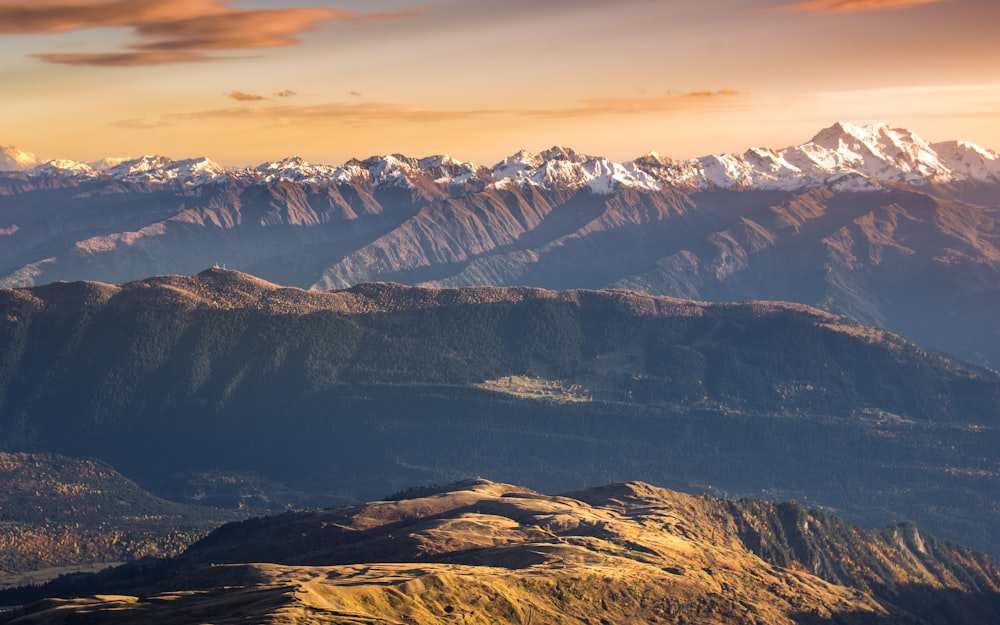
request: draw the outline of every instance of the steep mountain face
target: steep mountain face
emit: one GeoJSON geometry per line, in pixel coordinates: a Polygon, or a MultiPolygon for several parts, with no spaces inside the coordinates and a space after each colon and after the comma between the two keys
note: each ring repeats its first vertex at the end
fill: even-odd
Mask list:
{"type": "Polygon", "coordinates": [[[557,496],[544,496],[524,488],[478,480],[456,484],[434,495],[248,521],[223,527],[172,560],[155,564],[133,565],[96,576],[67,579],[36,590],[3,596],[8,603],[35,596],[94,597],[43,601],[0,616],[0,622],[44,624],[86,620],[105,623],[226,622],[234,616],[253,622],[363,623],[460,621],[464,623],[752,623],[783,624],[994,623],[1000,616],[1000,570],[983,554],[939,541],[910,525],[869,532],[796,505],[693,497],[639,483],[618,484],[557,496]],[[839,573],[815,563],[834,562],[839,573]]]}
{"type": "Polygon", "coordinates": [[[242,270],[284,284],[328,290],[376,280],[441,286],[526,285],[547,288],[635,288],[651,293],[708,300],[771,299],[802,302],[900,332],[924,344],[982,364],[1000,364],[1000,336],[991,313],[1000,303],[1000,157],[966,142],[929,143],[909,131],[878,124],[862,127],[838,122],[800,146],[676,161],[653,153],[624,164],[558,147],[535,154],[520,151],[489,169],[442,156],[414,159],[396,155],[351,161],[339,167],[310,164],[296,157],[241,170],[227,170],[207,159],[172,160],[157,156],[89,163],[51,161],[27,171],[0,174],[0,284],[13,287],[81,279],[118,283],[154,275],[194,273],[214,264],[242,270]]]}
{"type": "Polygon", "coordinates": [[[0,444],[12,451],[42,450],[102,459],[161,494],[186,497],[189,472],[251,473],[310,492],[318,503],[366,500],[409,484],[482,475],[552,491],[579,488],[591,482],[641,479],[685,490],[818,502],[870,526],[911,518],[938,533],[998,553],[1000,470],[997,457],[1000,380],[996,375],[926,351],[894,335],[807,306],[773,303],[709,304],[621,291],[549,291],[526,288],[427,289],[377,283],[334,292],[285,288],[233,271],[210,270],[193,277],[164,277],[118,286],[90,283],[61,283],[0,293],[0,444]]]}

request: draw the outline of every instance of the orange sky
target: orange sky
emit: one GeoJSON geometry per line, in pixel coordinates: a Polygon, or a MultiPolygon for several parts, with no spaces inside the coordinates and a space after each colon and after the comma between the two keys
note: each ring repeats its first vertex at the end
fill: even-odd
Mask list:
{"type": "Polygon", "coordinates": [[[521,148],[539,150],[556,144],[624,160],[652,150],[675,157],[800,143],[838,119],[861,124],[879,120],[910,128],[929,140],[962,139],[1000,150],[1000,4],[995,0],[452,0],[255,0],[0,0],[0,91],[3,103],[0,142],[50,158],[92,159],[155,153],[180,158],[206,155],[228,165],[254,164],[295,154],[320,163],[339,164],[350,158],[395,152],[416,156],[445,153],[488,165],[521,148]]]}

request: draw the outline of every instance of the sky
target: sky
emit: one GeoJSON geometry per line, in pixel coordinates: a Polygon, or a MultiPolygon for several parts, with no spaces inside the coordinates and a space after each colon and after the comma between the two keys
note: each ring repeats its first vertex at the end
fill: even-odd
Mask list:
{"type": "Polygon", "coordinates": [[[416,157],[442,154],[488,166],[521,149],[539,151],[555,145],[626,161],[651,151],[677,158],[800,144],[839,119],[857,124],[880,122],[908,128],[930,141],[961,139],[1000,151],[1000,3],[995,0],[87,0],[0,0],[0,145],[15,146],[40,157],[89,161],[104,157],[159,154],[175,158],[206,156],[229,166],[251,165],[295,155],[323,165],[394,152],[416,157]]]}

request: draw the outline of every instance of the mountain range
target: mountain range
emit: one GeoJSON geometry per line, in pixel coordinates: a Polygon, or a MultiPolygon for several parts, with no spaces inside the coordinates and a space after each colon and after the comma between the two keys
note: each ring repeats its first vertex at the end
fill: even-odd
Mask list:
{"type": "Polygon", "coordinates": [[[712,304],[617,290],[553,291],[521,287],[423,288],[377,283],[339,291],[310,291],[280,286],[230,270],[212,269],[191,277],[163,277],[119,285],[75,281],[0,292],[0,447],[9,450],[101,459],[160,496],[195,503],[191,475],[254,476],[282,493],[262,493],[280,505],[325,505],[371,499],[410,485],[482,475],[556,493],[592,484],[637,479],[690,492],[792,499],[823,506],[867,527],[911,519],[941,536],[998,554],[1000,467],[997,462],[1000,379],[997,374],[927,350],[893,334],[804,305],[763,302],[712,304]]]}
{"type": "Polygon", "coordinates": [[[23,603],[37,597],[53,597],[0,614],[0,622],[13,624],[98,623],[404,623],[523,624],[590,623],[738,623],[780,625],[952,625],[988,625],[1000,619],[1000,569],[985,555],[937,539],[909,523],[875,531],[849,526],[833,516],[797,504],[695,497],[631,481],[549,497],[522,487],[471,479],[427,492],[353,506],[255,519],[223,526],[173,560],[137,563],[96,575],[64,578],[42,588],[0,593],[0,601],[23,603]]]}
{"type": "Polygon", "coordinates": [[[1000,161],[996,153],[962,141],[929,143],[908,130],[837,123],[801,145],[778,150],[752,149],[743,153],[674,160],[652,153],[623,164],[557,147],[535,154],[521,151],[488,168],[440,156],[417,159],[396,155],[353,160],[335,168],[292,158],[248,168],[225,168],[205,158],[173,160],[158,156],[84,163],[60,160],[37,164],[31,155],[5,148],[5,167],[23,170],[0,173],[0,285],[27,286],[61,280],[92,280],[117,283],[163,274],[192,274],[214,265],[238,269],[281,284],[317,289],[342,288],[373,280],[432,286],[521,285],[560,289],[628,288],[658,294],[712,301],[762,299],[803,302],[901,333],[920,343],[986,366],[1000,364],[1000,335],[993,313],[1000,305],[1000,161]]]}
{"type": "Polygon", "coordinates": [[[881,123],[862,127],[840,121],[801,145],[775,150],[754,147],[741,154],[712,155],[680,161],[651,152],[631,162],[617,163],[605,158],[579,154],[559,145],[535,155],[523,149],[489,168],[442,155],[415,159],[398,154],[351,161],[341,166],[313,165],[296,156],[247,168],[226,168],[205,157],[176,161],[165,157],[109,158],[87,163],[58,158],[40,163],[35,155],[10,147],[2,148],[0,171],[21,171],[30,179],[114,180],[121,182],[163,183],[171,180],[187,186],[242,180],[257,182],[285,181],[312,184],[356,184],[367,180],[377,187],[416,188],[427,182],[451,191],[450,196],[462,196],[488,188],[505,188],[525,183],[551,190],[555,187],[588,188],[594,193],[609,194],[623,187],[657,191],[667,187],[688,189],[793,190],[834,184],[838,190],[868,190],[882,188],[881,181],[917,184],[1000,183],[1000,155],[965,141],[928,142],[906,129],[893,128],[881,123]]]}

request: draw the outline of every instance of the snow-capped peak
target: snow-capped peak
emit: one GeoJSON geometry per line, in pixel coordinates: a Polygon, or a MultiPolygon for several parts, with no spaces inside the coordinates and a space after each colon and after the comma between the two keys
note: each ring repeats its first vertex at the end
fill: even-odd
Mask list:
{"type": "Polygon", "coordinates": [[[788,190],[830,185],[837,189],[872,190],[897,182],[915,185],[969,181],[1000,182],[1000,154],[960,140],[931,144],[908,130],[878,123],[863,126],[839,121],[816,134],[809,142],[776,150],[757,146],[739,154],[719,154],[678,161],[653,152],[624,164],[604,158],[585,155],[559,145],[537,153],[520,150],[488,169],[442,155],[414,159],[398,154],[349,161],[340,167],[312,164],[297,156],[238,170],[229,170],[205,157],[175,161],[161,156],[146,156],[131,159],[111,158],[88,163],[57,159],[40,165],[32,154],[12,148],[0,148],[0,170],[28,171],[28,176],[70,179],[112,179],[142,183],[198,185],[225,179],[271,182],[279,180],[300,184],[351,184],[363,180],[380,188],[414,189],[430,182],[451,195],[475,192],[491,185],[500,188],[525,185],[548,188],[590,188],[594,193],[609,194],[621,188],[658,189],[665,187],[788,190]]]}
{"type": "Polygon", "coordinates": [[[202,184],[213,181],[220,177],[227,175],[228,170],[219,164],[205,157],[170,162],[162,170],[175,178],[194,185],[202,184]]]}
{"type": "Polygon", "coordinates": [[[172,161],[168,158],[157,155],[145,155],[141,157],[125,160],[116,165],[104,170],[105,173],[116,179],[124,179],[134,175],[154,171],[163,167],[172,161]]]}
{"type": "Polygon", "coordinates": [[[839,122],[817,134],[810,143],[798,148],[805,151],[811,144],[826,151],[824,166],[831,169],[850,169],[877,179],[909,182],[928,180],[946,183],[954,178],[953,173],[941,163],[931,145],[909,130],[890,127],[882,122],[858,127],[844,122],[839,122]]]}
{"type": "Polygon", "coordinates": [[[587,161],[590,157],[579,154],[572,149],[561,146],[554,146],[541,152],[539,156],[546,161],[566,161],[576,163],[581,163],[587,161]]]}
{"type": "Polygon", "coordinates": [[[408,189],[415,188],[408,175],[414,168],[416,164],[406,157],[398,154],[379,157],[372,157],[364,161],[368,166],[369,171],[376,187],[394,187],[408,189]]]}
{"type": "Polygon", "coordinates": [[[512,184],[528,184],[549,188],[559,186],[571,188],[587,187],[597,194],[609,194],[621,187],[639,187],[649,189],[659,188],[660,184],[655,177],[634,163],[616,163],[606,159],[582,155],[569,148],[555,146],[536,155],[523,150],[518,152],[493,167],[494,185],[500,189],[512,184]]]}
{"type": "Polygon", "coordinates": [[[276,162],[269,162],[261,164],[256,168],[262,171],[276,171],[292,169],[301,169],[311,167],[311,165],[300,156],[290,156],[276,162]]]}
{"type": "Polygon", "coordinates": [[[160,155],[146,155],[141,157],[122,161],[103,170],[103,174],[114,179],[128,182],[161,183],[175,181],[194,186],[204,184],[228,175],[228,170],[210,159],[204,157],[180,160],[176,161],[160,155]]]}
{"type": "Polygon", "coordinates": [[[91,168],[100,172],[103,172],[109,169],[132,159],[128,157],[106,157],[99,160],[86,163],[91,168]]]}
{"type": "Polygon", "coordinates": [[[438,185],[457,186],[465,184],[475,178],[479,169],[474,163],[459,161],[447,155],[436,155],[418,159],[416,163],[419,168],[438,185]]]}
{"type": "MultiPolygon", "coordinates": [[[[839,122],[819,132],[807,143],[778,150],[753,148],[740,155],[726,154],[701,157],[671,167],[668,175],[673,183],[693,185],[703,188],[778,189],[789,190],[830,184],[839,190],[871,190],[881,188],[888,182],[902,182],[910,184],[945,183],[971,179],[1000,181],[1000,162],[996,154],[969,144],[954,142],[932,145],[909,130],[891,127],[883,123],[860,126],[844,122],[839,122]]],[[[654,165],[647,156],[635,162],[648,170],[654,165]]]]}
{"type": "Polygon", "coordinates": [[[526,150],[522,149],[506,158],[495,166],[493,170],[507,169],[516,170],[520,170],[538,167],[544,162],[544,158],[526,150]]]}
{"type": "Polygon", "coordinates": [[[1000,154],[991,150],[987,150],[968,142],[960,141],[950,141],[931,144],[931,147],[937,155],[940,162],[955,174],[968,179],[1000,182],[1000,154]]]}
{"type": "Polygon", "coordinates": [[[849,142],[870,141],[875,134],[888,128],[885,123],[876,123],[865,126],[859,126],[839,120],[829,127],[822,129],[811,139],[810,143],[830,149],[835,149],[845,141],[849,142]]]}
{"type": "Polygon", "coordinates": [[[417,159],[417,165],[421,168],[425,169],[436,168],[442,168],[465,164],[454,159],[448,155],[435,155],[417,159]]]}
{"type": "Polygon", "coordinates": [[[276,162],[268,162],[247,170],[247,174],[259,173],[267,183],[278,180],[294,182],[305,184],[319,184],[326,181],[343,180],[347,174],[344,168],[338,168],[330,166],[313,164],[298,156],[291,156],[276,162]]]}
{"type": "Polygon", "coordinates": [[[25,171],[34,167],[38,164],[36,156],[31,153],[22,151],[12,146],[8,147],[0,146],[0,171],[25,171]]]}
{"type": "Polygon", "coordinates": [[[80,178],[97,178],[101,173],[87,164],[72,160],[64,159],[56,159],[41,164],[29,171],[30,175],[37,177],[80,178]]]}

